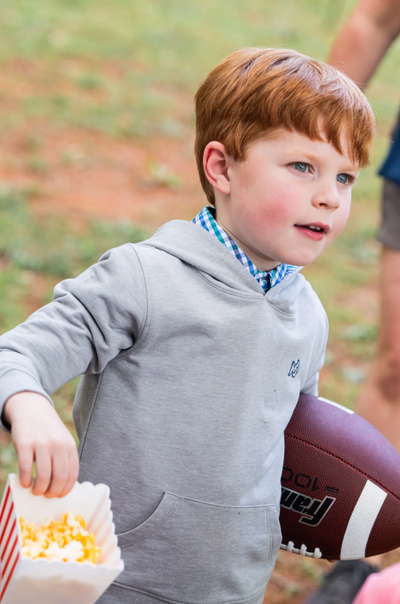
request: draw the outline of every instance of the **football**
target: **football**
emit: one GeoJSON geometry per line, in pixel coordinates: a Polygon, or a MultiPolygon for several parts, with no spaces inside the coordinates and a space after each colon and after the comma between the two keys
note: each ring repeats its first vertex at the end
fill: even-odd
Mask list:
{"type": "Polygon", "coordinates": [[[302,394],[285,432],[285,457],[282,478],[282,488],[280,518],[282,533],[282,549],[307,556],[332,560],[358,559],[389,551],[400,546],[400,455],[381,433],[368,422],[352,411],[326,399],[302,394]]]}

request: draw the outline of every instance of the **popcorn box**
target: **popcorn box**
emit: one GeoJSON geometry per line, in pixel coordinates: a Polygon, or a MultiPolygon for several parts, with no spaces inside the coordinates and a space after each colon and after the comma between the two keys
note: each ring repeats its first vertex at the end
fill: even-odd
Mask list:
{"type": "Polygon", "coordinates": [[[111,505],[109,488],[103,484],[94,485],[88,482],[77,483],[69,494],[62,498],[47,499],[43,496],[34,496],[29,489],[21,488],[17,474],[11,474],[8,479],[0,509],[0,568],[1,572],[0,597],[0,604],[31,604],[36,601],[42,604],[93,604],[124,569],[112,519],[111,505]],[[82,516],[86,522],[86,530],[97,535],[96,544],[103,548],[98,564],[26,558],[21,555],[21,537],[19,523],[20,515],[28,522],[39,523],[49,517],[58,519],[67,512],[82,516]]]}

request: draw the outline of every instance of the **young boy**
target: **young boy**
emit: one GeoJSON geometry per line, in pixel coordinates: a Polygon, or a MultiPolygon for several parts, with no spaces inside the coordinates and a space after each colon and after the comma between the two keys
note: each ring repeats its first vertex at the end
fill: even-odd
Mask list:
{"type": "Polygon", "coordinates": [[[249,49],[234,52],[219,64],[200,87],[196,97],[197,130],[196,153],[201,181],[210,205],[191,222],[173,221],[165,225],[148,241],[111,250],[79,277],[56,286],[54,301],[0,339],[0,397],[5,427],[10,427],[18,454],[21,483],[30,486],[33,460],[38,471],[33,493],[60,497],[70,490],[79,473],[76,451],[70,435],[49,402],[49,395],[72,377],[83,374],[74,406],[74,418],[80,442],[80,481],[104,482],[110,486],[115,525],[126,569],[99,601],[104,604],[156,604],[160,602],[192,604],[261,604],[280,543],[279,508],[285,429],[301,392],[317,394],[318,373],[323,363],[328,329],[326,315],[315,293],[298,270],[313,261],[333,242],[348,220],[352,184],[366,163],[374,126],[373,112],[357,86],[333,68],[291,50],[249,49]]]}

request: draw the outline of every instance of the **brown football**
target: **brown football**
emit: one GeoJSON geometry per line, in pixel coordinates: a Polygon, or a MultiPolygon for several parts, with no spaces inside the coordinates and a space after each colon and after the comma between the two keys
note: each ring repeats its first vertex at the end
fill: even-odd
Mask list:
{"type": "Polygon", "coordinates": [[[309,556],[326,558],[332,560],[358,559],[389,551],[400,546],[400,455],[381,433],[360,416],[346,408],[325,399],[302,394],[285,432],[285,458],[282,476],[282,489],[280,519],[282,531],[282,549],[309,556]]]}

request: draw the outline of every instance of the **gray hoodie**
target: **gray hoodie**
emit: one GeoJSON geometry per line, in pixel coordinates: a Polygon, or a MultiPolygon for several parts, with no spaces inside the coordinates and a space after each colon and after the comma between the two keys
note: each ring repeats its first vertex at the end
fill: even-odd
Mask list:
{"type": "Polygon", "coordinates": [[[319,300],[302,274],[292,274],[265,294],[256,280],[216,238],[195,224],[172,220],[144,243],[123,245],[106,253],[99,262],[75,279],[67,280],[56,286],[54,301],[32,315],[25,323],[0,337],[0,408],[13,393],[27,389],[47,396],[76,375],[83,374],[74,405],[74,419],[80,442],[80,481],[104,482],[110,486],[113,514],[125,567],[116,584],[99,601],[104,604],[124,603],[151,604],[162,602],[192,604],[261,604],[280,543],[279,510],[280,486],[284,449],[284,431],[301,392],[317,394],[318,371],[322,367],[327,337],[327,318],[319,300]]]}

